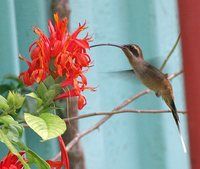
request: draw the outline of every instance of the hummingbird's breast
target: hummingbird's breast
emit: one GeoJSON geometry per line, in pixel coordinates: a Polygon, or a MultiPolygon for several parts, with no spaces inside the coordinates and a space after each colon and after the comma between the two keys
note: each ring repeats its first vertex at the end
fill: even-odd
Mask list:
{"type": "Polygon", "coordinates": [[[153,66],[148,63],[144,61],[142,63],[138,64],[137,65],[133,67],[136,75],[138,78],[145,86],[154,91],[157,93],[163,93],[163,91],[165,91],[170,90],[171,86],[168,79],[167,78],[162,72],[153,66]]]}

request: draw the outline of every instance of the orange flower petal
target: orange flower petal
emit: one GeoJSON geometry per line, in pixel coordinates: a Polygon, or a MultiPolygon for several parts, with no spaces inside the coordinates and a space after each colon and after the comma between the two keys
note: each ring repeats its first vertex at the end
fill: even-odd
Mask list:
{"type": "Polygon", "coordinates": [[[61,99],[67,97],[79,96],[78,103],[79,109],[84,107],[86,105],[86,101],[85,97],[80,94],[85,90],[92,90],[94,89],[87,86],[87,78],[83,75],[91,66],[91,61],[90,57],[87,53],[87,49],[89,49],[89,42],[91,41],[91,37],[88,37],[88,33],[84,38],[78,38],[79,33],[85,29],[86,29],[86,21],[82,26],[80,23],[78,27],[71,35],[68,31],[67,26],[67,18],[61,20],[56,12],[54,15],[55,24],[53,25],[51,21],[48,21],[48,26],[50,34],[48,38],[36,25],[32,30],[37,34],[39,38],[34,42],[30,45],[29,50],[31,58],[31,62],[22,57],[21,59],[27,63],[29,67],[27,71],[21,73],[19,77],[23,79],[24,84],[28,85],[32,85],[34,82],[39,83],[44,80],[48,76],[50,75],[55,78],[60,77],[63,79],[61,83],[63,88],[69,85],[73,89],[68,92],[62,94],[55,99],[61,99]]]}

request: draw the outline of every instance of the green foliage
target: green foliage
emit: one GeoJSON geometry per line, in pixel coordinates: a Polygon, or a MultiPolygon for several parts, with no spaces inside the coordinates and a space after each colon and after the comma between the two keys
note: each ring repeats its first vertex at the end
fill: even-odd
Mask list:
{"type": "Polygon", "coordinates": [[[25,98],[25,97],[18,93],[14,92],[12,92],[10,91],[7,98],[7,102],[9,106],[9,110],[7,110],[8,115],[9,114],[13,114],[13,116],[16,112],[16,110],[21,108],[24,102],[25,98]]]}
{"type": "Polygon", "coordinates": [[[2,126],[2,130],[7,136],[10,141],[15,141],[15,142],[20,140],[22,136],[23,132],[23,126],[16,121],[9,115],[4,115],[6,116],[0,116],[0,124],[4,124],[2,126]]]}
{"type": "MultiPolygon", "coordinates": [[[[24,96],[20,94],[17,90],[13,91],[7,91],[15,87],[4,84],[0,88],[2,87],[2,90],[0,89],[0,93],[7,93],[7,97],[0,95],[0,141],[4,143],[12,153],[16,155],[23,164],[25,169],[30,169],[29,165],[28,165],[18,151],[22,150],[26,152],[26,156],[29,164],[33,164],[37,166],[37,168],[50,169],[50,167],[48,163],[34,152],[24,145],[24,144],[21,140],[23,133],[24,129],[22,125],[18,123],[19,116],[19,112],[23,113],[25,122],[41,137],[43,141],[45,141],[59,136],[64,133],[66,129],[66,125],[64,121],[58,116],[51,113],[56,111],[54,100],[55,97],[60,94],[61,90],[60,84],[58,83],[50,76],[45,81],[40,83],[36,88],[36,90],[29,93],[24,96]],[[27,107],[30,105],[32,106],[32,111],[27,107]],[[30,99],[25,99],[28,97],[30,99]]],[[[10,77],[10,80],[14,81],[18,84],[17,87],[21,87],[23,86],[19,80],[12,77],[10,77]]]]}
{"type": "MultiPolygon", "coordinates": [[[[54,79],[50,76],[45,81],[40,83],[37,87],[35,91],[25,95],[27,96],[33,99],[34,100],[29,100],[27,101],[31,102],[35,101],[34,102],[31,106],[35,103],[36,104],[34,108],[32,108],[32,111],[34,115],[38,115],[45,112],[52,112],[53,109],[54,111],[54,98],[61,93],[61,89],[60,84],[56,84],[54,79]]],[[[30,105],[31,104],[29,102],[28,105],[30,105]]]]}
{"type": "Polygon", "coordinates": [[[41,108],[42,103],[43,105],[43,100],[36,95],[36,93],[32,92],[28,94],[25,95],[30,97],[34,99],[35,99],[36,103],[36,107],[37,105],[36,109],[38,109],[40,106],[41,108]]]}
{"type": "Polygon", "coordinates": [[[59,116],[48,113],[42,113],[39,117],[31,115],[32,114],[26,113],[25,112],[24,117],[26,122],[29,126],[31,128],[44,140],[46,140],[54,138],[58,136],[59,136],[64,133],[66,129],[66,125],[64,121],[59,116]]]}
{"type": "Polygon", "coordinates": [[[44,83],[42,81],[38,86],[36,90],[36,95],[38,95],[38,97],[39,97],[43,100],[45,100],[45,96],[44,96],[46,92],[47,94],[48,90],[44,83]]]}
{"type": "Polygon", "coordinates": [[[48,163],[33,151],[23,144],[19,142],[14,143],[22,150],[26,152],[26,154],[29,164],[33,164],[37,166],[37,168],[46,169],[50,169],[50,167],[48,163]]]}
{"type": "Polygon", "coordinates": [[[51,76],[49,77],[45,80],[46,81],[40,83],[37,88],[36,91],[36,96],[42,100],[45,105],[49,105],[49,104],[53,103],[53,99],[58,95],[60,94],[61,90],[60,84],[56,84],[53,78],[51,76]]]}
{"type": "Polygon", "coordinates": [[[20,91],[20,92],[24,90],[25,88],[25,87],[21,80],[15,75],[8,75],[4,77],[2,84],[0,84],[0,94],[5,96],[7,95],[9,91],[20,91]]]}
{"type": "Polygon", "coordinates": [[[9,149],[14,155],[16,155],[23,165],[24,165],[25,169],[30,169],[29,165],[27,164],[23,158],[19,153],[18,151],[12,143],[9,138],[1,128],[0,130],[0,134],[1,142],[3,142],[9,149]]]}
{"type": "Polygon", "coordinates": [[[28,159],[30,164],[33,164],[37,166],[37,168],[48,169],[50,169],[50,167],[48,163],[38,155],[34,152],[32,150],[28,149],[26,152],[27,156],[28,159]]]}
{"type": "Polygon", "coordinates": [[[0,111],[3,112],[4,115],[7,114],[15,115],[16,114],[16,110],[21,108],[24,102],[25,98],[25,97],[18,93],[14,92],[12,92],[10,91],[7,97],[7,99],[6,99],[2,96],[0,96],[0,111]]]}
{"type": "Polygon", "coordinates": [[[18,151],[15,147],[12,142],[16,142],[20,141],[21,138],[23,133],[23,127],[9,115],[4,115],[0,116],[0,122],[1,126],[0,133],[0,141],[4,143],[13,154],[16,155],[23,165],[24,165],[25,169],[30,169],[29,165],[28,165],[18,151]]]}
{"type": "Polygon", "coordinates": [[[12,87],[8,84],[1,84],[0,87],[0,94],[3,94],[7,92],[12,90],[12,87]]]}
{"type": "Polygon", "coordinates": [[[6,99],[2,96],[0,94],[0,111],[4,112],[5,111],[9,108],[9,106],[6,99]]]}

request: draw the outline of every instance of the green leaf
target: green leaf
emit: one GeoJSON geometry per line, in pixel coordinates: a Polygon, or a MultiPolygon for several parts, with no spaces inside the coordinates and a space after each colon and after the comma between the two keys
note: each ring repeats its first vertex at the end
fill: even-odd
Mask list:
{"type": "Polygon", "coordinates": [[[7,136],[3,131],[4,130],[0,129],[0,136],[1,140],[5,145],[6,143],[6,145],[10,151],[14,154],[17,154],[19,152],[17,150],[13,145],[7,136]]]}
{"type": "Polygon", "coordinates": [[[58,136],[59,136],[64,133],[66,129],[66,125],[64,121],[58,116],[53,114],[47,113],[42,113],[39,117],[31,115],[32,114],[26,113],[25,112],[24,117],[26,122],[30,127],[31,128],[44,140],[46,140],[54,138],[58,136]]]}
{"type": "Polygon", "coordinates": [[[16,115],[16,110],[22,107],[23,103],[24,103],[25,97],[18,93],[12,92],[10,90],[7,98],[7,102],[9,106],[9,109],[6,110],[6,113],[9,114],[16,115]]]}
{"type": "Polygon", "coordinates": [[[4,111],[8,109],[9,107],[7,100],[2,96],[0,94],[0,110],[4,111]]]}
{"type": "Polygon", "coordinates": [[[55,96],[54,97],[58,95],[62,92],[62,89],[60,84],[53,84],[55,85],[51,85],[49,88],[49,90],[54,90],[55,92],[55,96]]]}
{"type": "Polygon", "coordinates": [[[45,80],[44,82],[47,87],[51,87],[50,86],[55,84],[55,81],[53,77],[52,76],[48,76],[45,80]]]}
{"type": "Polygon", "coordinates": [[[15,81],[18,85],[23,86],[23,82],[17,77],[19,76],[13,75],[9,74],[11,75],[7,75],[3,78],[10,80],[15,81]]]}
{"type": "Polygon", "coordinates": [[[49,90],[47,88],[43,82],[40,82],[40,83],[37,88],[36,91],[36,93],[39,97],[40,98],[43,100],[45,99],[44,96],[44,94],[49,90]]]}
{"type": "Polygon", "coordinates": [[[18,124],[18,122],[13,119],[10,115],[3,115],[5,116],[0,116],[0,123],[2,123],[6,125],[13,124],[18,124]]]}
{"type": "Polygon", "coordinates": [[[43,102],[42,99],[39,98],[36,93],[32,92],[28,94],[25,95],[28,96],[36,100],[37,104],[37,107],[40,107],[41,106],[43,102]]]}
{"type": "Polygon", "coordinates": [[[23,127],[22,126],[13,124],[14,125],[9,125],[8,128],[3,128],[3,130],[7,135],[9,139],[16,142],[20,140],[21,140],[23,132],[23,127]]]}
{"type": "Polygon", "coordinates": [[[13,119],[11,116],[7,115],[5,116],[0,116],[0,123],[1,123],[5,124],[2,127],[2,129],[9,139],[10,140],[15,141],[19,141],[21,139],[23,132],[23,126],[13,119]]]}
{"type": "Polygon", "coordinates": [[[0,136],[1,140],[8,148],[14,155],[16,155],[23,165],[24,165],[25,169],[30,169],[29,165],[27,164],[23,158],[19,153],[18,151],[14,146],[7,136],[4,132],[4,131],[0,129],[0,136]]]}
{"type": "Polygon", "coordinates": [[[54,79],[50,76],[44,81],[46,82],[40,82],[40,83],[37,88],[36,90],[36,94],[38,98],[39,98],[43,101],[43,105],[44,107],[50,105],[52,102],[53,104],[53,99],[58,95],[61,93],[62,89],[60,85],[61,84],[56,84],[54,79]]]}
{"type": "Polygon", "coordinates": [[[23,105],[25,98],[25,97],[18,93],[12,92],[10,91],[7,98],[8,104],[10,107],[14,107],[16,109],[22,108],[20,107],[23,105]]]}
{"type": "Polygon", "coordinates": [[[39,168],[46,169],[50,169],[50,167],[48,163],[38,155],[34,152],[32,150],[28,149],[27,153],[29,162],[34,164],[39,168]]]}
{"type": "Polygon", "coordinates": [[[48,90],[44,95],[44,99],[45,105],[50,105],[53,101],[53,100],[56,96],[60,94],[61,90],[62,90],[59,84],[55,84],[51,86],[50,86],[48,90]]]}
{"type": "Polygon", "coordinates": [[[52,103],[54,98],[55,98],[56,95],[55,90],[49,90],[45,93],[44,98],[46,103],[44,104],[48,105],[52,103]]]}
{"type": "Polygon", "coordinates": [[[41,169],[39,168],[44,169],[50,169],[50,167],[48,163],[33,151],[26,146],[20,142],[16,142],[15,144],[22,150],[26,151],[26,153],[28,160],[30,164],[34,164],[38,167],[37,168],[41,169]]]}
{"type": "Polygon", "coordinates": [[[7,92],[12,89],[10,85],[6,84],[2,84],[1,86],[0,84],[0,94],[4,94],[3,93],[7,92]]]}

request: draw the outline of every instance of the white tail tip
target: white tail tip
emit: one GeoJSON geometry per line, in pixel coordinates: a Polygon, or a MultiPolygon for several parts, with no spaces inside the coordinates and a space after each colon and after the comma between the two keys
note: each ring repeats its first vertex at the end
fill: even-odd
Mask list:
{"type": "Polygon", "coordinates": [[[186,146],[181,133],[179,133],[179,134],[181,141],[184,152],[184,153],[188,153],[187,152],[186,146]]]}

